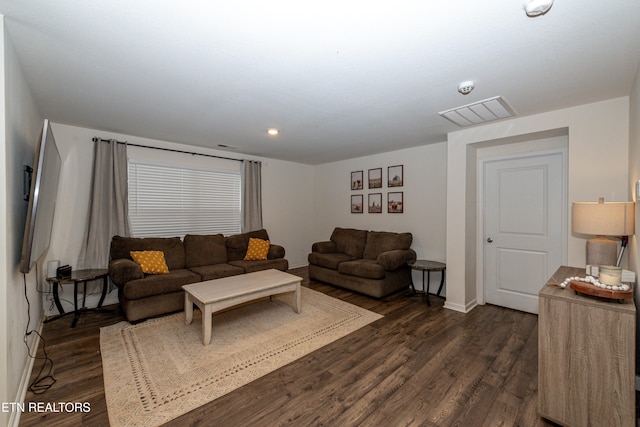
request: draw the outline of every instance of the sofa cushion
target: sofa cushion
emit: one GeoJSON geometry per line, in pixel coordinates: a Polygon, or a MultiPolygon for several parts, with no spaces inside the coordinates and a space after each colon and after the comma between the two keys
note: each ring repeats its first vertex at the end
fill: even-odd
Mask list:
{"type": "Polygon", "coordinates": [[[230,261],[230,264],[236,267],[242,268],[245,273],[249,273],[259,271],[270,269],[275,269],[283,271],[288,271],[288,261],[282,257],[278,259],[272,259],[252,261],[238,260],[240,261],[230,261]]]}
{"type": "Polygon", "coordinates": [[[225,244],[226,242],[228,260],[231,261],[243,260],[247,251],[250,238],[258,238],[264,240],[270,240],[266,230],[263,229],[259,230],[244,233],[225,237],[225,244]]]}
{"type": "Polygon", "coordinates": [[[270,244],[269,251],[267,255],[267,259],[273,259],[284,258],[285,254],[285,249],[283,246],[272,244],[270,244]]]}
{"type": "Polygon", "coordinates": [[[385,270],[380,264],[373,260],[363,259],[348,261],[341,263],[338,267],[338,272],[344,274],[371,279],[383,279],[385,276],[385,270]]]}
{"type": "Polygon", "coordinates": [[[114,283],[118,286],[124,285],[127,281],[144,278],[144,274],[140,266],[130,259],[122,258],[110,260],[108,268],[109,270],[109,276],[114,283]]]}
{"type": "Polygon", "coordinates": [[[335,270],[337,270],[339,265],[344,262],[349,261],[357,259],[344,253],[325,253],[313,252],[308,255],[308,260],[310,264],[319,266],[335,270]]]}
{"type": "Polygon", "coordinates": [[[222,264],[206,265],[204,266],[194,267],[190,269],[192,272],[196,273],[202,277],[202,281],[211,280],[232,276],[245,273],[242,268],[224,263],[222,264]]]}
{"type": "Polygon", "coordinates": [[[366,259],[375,260],[381,253],[393,250],[404,250],[410,248],[412,241],[412,233],[405,233],[383,232],[370,231],[367,236],[366,243],[362,258],[366,259]]]}
{"type": "Polygon", "coordinates": [[[247,251],[244,258],[245,261],[251,261],[266,260],[269,252],[270,245],[270,241],[256,238],[250,238],[248,246],[247,251]]]}
{"type": "Polygon", "coordinates": [[[312,244],[312,252],[327,253],[336,253],[337,251],[336,245],[334,242],[330,241],[323,241],[319,242],[316,242],[312,244]]]}
{"type": "Polygon", "coordinates": [[[123,286],[123,294],[128,299],[134,300],[156,295],[174,292],[181,291],[183,285],[200,282],[201,276],[185,269],[173,270],[169,274],[157,275],[150,275],[143,278],[130,281],[123,286]]]}
{"type": "Polygon", "coordinates": [[[365,230],[349,229],[336,227],[333,232],[330,238],[336,245],[337,252],[339,252],[347,254],[354,258],[361,258],[364,250],[367,238],[367,231],[365,230]]]}
{"type": "Polygon", "coordinates": [[[171,271],[185,268],[185,254],[183,242],[179,237],[165,238],[138,238],[114,236],[111,243],[110,253],[111,259],[118,259],[122,258],[131,259],[129,251],[159,250],[163,252],[168,269],[171,271]]]}
{"type": "Polygon", "coordinates": [[[169,270],[166,264],[163,251],[130,251],[130,255],[134,262],[140,266],[144,274],[168,274],[169,270]]]}
{"type": "Polygon", "coordinates": [[[190,269],[197,267],[218,264],[225,264],[228,260],[225,239],[222,234],[208,235],[199,235],[187,234],[184,238],[184,246],[186,258],[186,267],[190,269]]]}
{"type": "Polygon", "coordinates": [[[408,249],[404,250],[393,250],[384,252],[377,257],[376,261],[381,264],[386,271],[393,271],[399,268],[407,266],[408,264],[416,261],[416,252],[412,249],[408,249]]]}

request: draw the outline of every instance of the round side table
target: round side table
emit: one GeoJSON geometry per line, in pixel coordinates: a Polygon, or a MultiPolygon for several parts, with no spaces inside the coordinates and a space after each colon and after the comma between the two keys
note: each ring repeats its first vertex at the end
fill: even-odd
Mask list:
{"type": "Polygon", "coordinates": [[[65,312],[60,302],[58,289],[61,284],[74,284],[74,318],[70,327],[75,328],[82,311],[90,310],[86,307],[86,284],[90,281],[102,279],[102,293],[98,304],[96,308],[91,310],[99,311],[112,312],[101,308],[107,293],[108,283],[108,269],[84,269],[72,271],[71,276],[66,278],[58,278],[56,277],[46,278],[47,281],[53,284],[53,296],[55,305],[59,312],[58,316],[45,320],[45,323],[58,319],[70,313],[65,312]],[[79,283],[83,285],[82,307],[78,308],[78,287],[79,283]]]}
{"type": "Polygon", "coordinates": [[[423,281],[423,291],[416,291],[412,281],[411,287],[414,293],[422,293],[425,297],[428,305],[430,306],[429,295],[430,273],[433,271],[441,271],[441,280],[436,296],[440,297],[441,292],[445,282],[446,270],[446,264],[441,262],[426,260],[417,260],[413,263],[408,264],[413,269],[422,271],[423,281]],[[427,275],[425,282],[425,271],[427,275]]]}

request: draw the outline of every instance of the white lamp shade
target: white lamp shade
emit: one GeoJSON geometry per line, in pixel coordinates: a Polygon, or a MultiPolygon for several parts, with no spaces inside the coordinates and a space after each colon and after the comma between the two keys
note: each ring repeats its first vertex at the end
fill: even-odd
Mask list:
{"type": "Polygon", "coordinates": [[[604,203],[594,202],[574,202],[572,205],[572,232],[579,234],[606,236],[629,236],[634,234],[635,228],[635,204],[632,202],[608,202],[604,203]]]}

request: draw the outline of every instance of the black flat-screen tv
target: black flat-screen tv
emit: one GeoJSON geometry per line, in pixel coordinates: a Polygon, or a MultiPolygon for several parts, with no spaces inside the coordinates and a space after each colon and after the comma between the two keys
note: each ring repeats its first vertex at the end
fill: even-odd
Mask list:
{"type": "Polygon", "coordinates": [[[35,163],[32,170],[31,183],[28,198],[28,208],[23,240],[20,268],[21,273],[28,273],[38,260],[46,253],[49,248],[58,189],[59,178],[61,169],[61,159],[51,128],[49,121],[45,119],[36,153],[35,163]]]}

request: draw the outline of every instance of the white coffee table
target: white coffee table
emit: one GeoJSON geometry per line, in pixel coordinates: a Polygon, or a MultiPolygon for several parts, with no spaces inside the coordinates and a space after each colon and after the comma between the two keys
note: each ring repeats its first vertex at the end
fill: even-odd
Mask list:
{"type": "Polygon", "coordinates": [[[296,313],[301,313],[301,292],[300,288],[302,279],[294,275],[274,269],[255,272],[181,286],[185,292],[185,305],[186,325],[192,324],[193,316],[193,304],[197,305],[202,313],[203,345],[207,345],[211,342],[212,324],[212,313],[246,302],[268,296],[290,292],[294,292],[293,301],[293,307],[296,313]]]}

